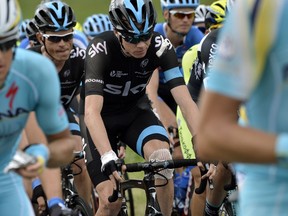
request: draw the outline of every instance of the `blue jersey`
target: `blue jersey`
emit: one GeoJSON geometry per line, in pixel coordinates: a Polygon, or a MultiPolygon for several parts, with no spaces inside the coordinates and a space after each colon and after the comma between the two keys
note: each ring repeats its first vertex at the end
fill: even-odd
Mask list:
{"type": "MultiPolygon", "coordinates": [[[[180,68],[181,66],[182,58],[185,53],[188,49],[194,45],[199,43],[203,37],[203,33],[196,27],[192,26],[191,28],[185,37],[184,36],[183,42],[179,47],[174,47],[178,60],[180,68]]],[[[158,23],[153,30],[159,33],[165,37],[167,37],[167,34],[165,30],[167,23],[158,23]]],[[[163,72],[159,74],[159,79],[161,83],[165,83],[164,78],[163,72]]]]}
{"type": "Polygon", "coordinates": [[[9,72],[3,87],[0,91],[0,99],[1,103],[0,110],[0,176],[4,167],[8,164],[18,147],[18,144],[21,137],[21,133],[26,123],[28,115],[31,111],[35,111],[38,122],[45,134],[54,134],[62,131],[68,127],[67,117],[60,102],[60,87],[58,75],[54,64],[46,58],[36,53],[24,49],[16,48],[15,52],[15,56],[9,72]]]}
{"type": "MultiPolygon", "coordinates": [[[[288,31],[285,27],[288,19],[288,1],[283,0],[271,1],[244,0],[237,1],[228,17],[223,28],[220,33],[218,54],[214,62],[213,68],[208,72],[207,89],[245,102],[246,109],[248,120],[248,126],[275,134],[288,133],[288,60],[287,56],[288,52],[288,31]]],[[[250,216],[259,215],[288,215],[288,175],[287,168],[280,167],[276,164],[259,165],[255,164],[241,164],[242,171],[245,171],[246,177],[240,191],[240,215],[250,216]]]]}

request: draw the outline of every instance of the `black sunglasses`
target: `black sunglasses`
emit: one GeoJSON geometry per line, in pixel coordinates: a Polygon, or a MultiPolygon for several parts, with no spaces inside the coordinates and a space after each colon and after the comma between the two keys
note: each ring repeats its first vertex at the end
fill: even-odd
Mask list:
{"type": "Polygon", "coordinates": [[[46,34],[42,34],[42,36],[51,42],[55,43],[59,43],[62,39],[65,42],[67,42],[73,39],[74,33],[75,32],[71,32],[63,35],[58,35],[46,34]]]}
{"type": "Polygon", "coordinates": [[[195,17],[195,11],[191,11],[187,12],[180,11],[170,10],[169,13],[173,15],[175,17],[179,19],[184,19],[186,17],[189,19],[194,19],[195,17]]]}
{"type": "Polygon", "coordinates": [[[153,33],[151,32],[148,33],[139,35],[132,35],[120,33],[120,35],[125,41],[129,43],[136,44],[140,43],[141,41],[145,42],[149,40],[151,38],[153,33]]]}
{"type": "Polygon", "coordinates": [[[0,50],[1,52],[5,52],[13,48],[16,44],[16,40],[12,40],[2,43],[0,43],[0,50]]]}

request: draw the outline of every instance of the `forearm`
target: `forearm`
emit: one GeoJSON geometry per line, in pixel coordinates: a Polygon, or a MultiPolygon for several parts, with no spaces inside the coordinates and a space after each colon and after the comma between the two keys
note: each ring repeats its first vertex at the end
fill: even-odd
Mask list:
{"type": "Polygon", "coordinates": [[[65,136],[61,138],[55,139],[54,140],[49,142],[48,145],[48,146],[50,153],[50,158],[49,158],[47,166],[50,168],[53,168],[61,166],[66,165],[72,161],[74,156],[73,153],[74,150],[76,145],[75,139],[72,138],[72,136],[69,131],[66,132],[69,133],[65,136]]]}
{"type": "Polygon", "coordinates": [[[101,116],[100,113],[88,112],[86,112],[84,118],[86,125],[89,131],[94,144],[100,154],[101,155],[102,155],[106,152],[110,151],[111,149],[111,147],[106,130],[101,116]]]}
{"type": "Polygon", "coordinates": [[[45,169],[43,172],[39,177],[41,179],[41,183],[46,196],[48,200],[54,197],[57,197],[62,198],[61,178],[61,176],[60,169],[58,168],[52,169],[45,169]],[[51,177],[51,176],[53,176],[52,180],[51,177]]]}
{"type": "Polygon", "coordinates": [[[197,137],[197,152],[201,158],[206,159],[213,160],[217,160],[219,159],[230,162],[260,163],[272,163],[276,162],[275,148],[277,136],[274,134],[270,134],[254,129],[250,128],[246,128],[239,126],[236,121],[234,124],[221,123],[219,121],[217,125],[203,128],[201,127],[198,129],[202,132],[197,137]]]}
{"type": "Polygon", "coordinates": [[[184,118],[187,124],[189,130],[192,135],[194,135],[196,134],[198,130],[199,114],[199,110],[196,104],[192,99],[190,95],[186,86],[181,86],[174,88],[171,92],[177,104],[178,104],[184,118]]]}

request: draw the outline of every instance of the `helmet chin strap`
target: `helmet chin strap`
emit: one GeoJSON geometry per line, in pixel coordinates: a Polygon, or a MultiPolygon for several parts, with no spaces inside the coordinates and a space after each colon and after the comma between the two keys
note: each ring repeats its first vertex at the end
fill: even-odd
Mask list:
{"type": "Polygon", "coordinates": [[[54,58],[48,51],[45,44],[45,40],[46,39],[42,40],[45,51],[52,59],[53,60],[57,61],[58,60],[54,58]]]}
{"type": "Polygon", "coordinates": [[[131,55],[126,51],[124,46],[123,45],[123,38],[121,36],[117,35],[121,48],[124,55],[128,57],[131,57],[131,55]]]}

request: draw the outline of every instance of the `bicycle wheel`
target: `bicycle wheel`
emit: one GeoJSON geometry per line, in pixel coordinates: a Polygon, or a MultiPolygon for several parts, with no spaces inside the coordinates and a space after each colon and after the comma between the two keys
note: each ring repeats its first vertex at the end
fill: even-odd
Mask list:
{"type": "Polygon", "coordinates": [[[92,210],[91,208],[81,197],[77,196],[75,197],[74,198],[72,206],[69,207],[73,209],[74,210],[78,210],[82,215],[83,216],[92,216],[94,215],[92,210]]]}
{"type": "MultiPolygon", "coordinates": [[[[126,189],[125,197],[127,205],[128,210],[128,214],[129,216],[133,216],[135,215],[134,204],[132,189],[128,189],[127,191],[126,189]]],[[[129,177],[127,173],[124,173],[124,177],[125,179],[129,179],[129,177]]]]}

